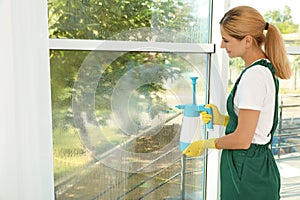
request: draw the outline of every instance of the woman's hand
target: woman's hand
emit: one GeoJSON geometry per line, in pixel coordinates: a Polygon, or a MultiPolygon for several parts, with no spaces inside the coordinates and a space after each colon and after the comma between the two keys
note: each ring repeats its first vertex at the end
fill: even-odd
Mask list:
{"type": "Polygon", "coordinates": [[[216,125],[220,125],[227,126],[229,120],[229,116],[221,114],[218,108],[218,107],[213,104],[208,104],[204,107],[209,108],[213,109],[212,110],[212,115],[207,113],[206,111],[201,112],[203,122],[206,124],[213,120],[213,124],[216,125]]]}
{"type": "Polygon", "coordinates": [[[216,138],[210,138],[212,139],[203,140],[199,140],[192,143],[183,151],[183,155],[184,154],[189,157],[193,157],[200,156],[204,153],[207,148],[211,148],[216,149],[216,138]]]}

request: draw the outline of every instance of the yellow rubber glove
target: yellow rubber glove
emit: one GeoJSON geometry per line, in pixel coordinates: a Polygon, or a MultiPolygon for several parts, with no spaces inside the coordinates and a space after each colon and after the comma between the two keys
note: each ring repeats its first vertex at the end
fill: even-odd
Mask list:
{"type": "Polygon", "coordinates": [[[209,114],[205,111],[201,112],[203,122],[206,124],[210,122],[213,117],[213,124],[216,125],[220,125],[227,126],[228,123],[230,118],[228,117],[230,116],[221,114],[218,108],[218,107],[213,104],[208,104],[204,107],[209,108],[213,109],[212,110],[213,115],[209,114]]]}
{"type": "Polygon", "coordinates": [[[183,155],[184,154],[189,157],[193,157],[200,156],[204,153],[207,148],[211,148],[216,149],[216,147],[215,142],[216,138],[210,138],[212,139],[203,140],[199,140],[192,143],[183,151],[183,155]]]}

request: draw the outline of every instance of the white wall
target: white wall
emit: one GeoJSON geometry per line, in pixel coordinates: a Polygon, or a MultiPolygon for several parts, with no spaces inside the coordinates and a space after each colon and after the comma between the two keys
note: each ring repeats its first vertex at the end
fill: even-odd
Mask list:
{"type": "Polygon", "coordinates": [[[0,41],[0,63],[1,68],[0,77],[0,89],[1,93],[0,106],[0,200],[41,200],[54,199],[53,166],[52,149],[51,111],[48,48],[47,17],[47,0],[0,0],[0,20],[1,24],[0,41]]]}

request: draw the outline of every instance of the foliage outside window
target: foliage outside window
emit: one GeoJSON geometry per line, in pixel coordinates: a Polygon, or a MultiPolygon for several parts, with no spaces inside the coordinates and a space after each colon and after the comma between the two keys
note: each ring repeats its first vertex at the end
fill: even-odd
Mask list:
{"type": "MultiPolygon", "coordinates": [[[[116,86],[124,76],[130,74],[140,80],[146,77],[155,81],[144,84],[139,87],[131,94],[129,103],[132,109],[131,114],[133,123],[137,124],[138,130],[147,129],[149,125],[140,119],[138,114],[147,113],[144,118],[151,122],[163,115],[169,118],[178,114],[174,111],[174,105],[170,105],[167,98],[165,85],[181,82],[175,86],[186,92],[186,85],[190,85],[190,82],[184,82],[188,74],[193,71],[193,60],[197,60],[197,69],[205,69],[207,56],[203,55],[196,55],[150,52],[109,52],[66,50],[50,50],[51,79],[54,158],[56,193],[59,194],[61,189],[58,185],[65,181],[66,177],[71,177],[76,171],[89,164],[98,161],[95,153],[108,151],[114,146],[126,142],[130,136],[126,136],[126,130],[117,130],[110,127],[111,122],[112,96],[116,90],[116,86]],[[101,142],[97,135],[93,136],[94,130],[79,123],[88,123],[90,127],[100,126],[110,144],[101,142]],[[88,97],[83,101],[85,109],[91,110],[83,115],[74,115],[74,106],[78,105],[78,99],[88,97]],[[90,85],[81,89],[78,83],[82,74],[90,78],[86,83],[90,85]],[[88,64],[90,57],[98,61],[98,63],[88,64]],[[89,84],[96,80],[96,85],[89,84]],[[96,98],[89,98],[94,94],[96,98]],[[166,113],[160,113],[162,109],[166,113]],[[145,70],[139,71],[140,67],[145,70]],[[85,73],[84,69],[88,69],[85,73]]],[[[207,43],[209,26],[208,13],[199,15],[199,9],[208,10],[208,1],[178,0],[146,0],[142,1],[138,0],[131,1],[123,0],[48,0],[49,20],[49,39],[77,39],[100,40],[137,41],[191,43],[207,43]]],[[[167,124],[160,128],[161,133],[156,138],[152,136],[139,138],[134,145],[126,145],[126,151],[142,153],[155,152],[174,139],[179,129],[175,124],[167,124]]],[[[203,82],[199,80],[198,87],[204,87],[203,82]]]]}

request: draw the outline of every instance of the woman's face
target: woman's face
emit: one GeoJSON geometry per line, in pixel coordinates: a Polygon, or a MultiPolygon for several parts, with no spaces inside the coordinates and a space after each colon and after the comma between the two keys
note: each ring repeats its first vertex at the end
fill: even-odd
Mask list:
{"type": "Polygon", "coordinates": [[[221,48],[225,48],[227,53],[230,58],[240,57],[244,57],[243,56],[245,52],[245,44],[244,39],[240,40],[237,39],[228,35],[228,33],[224,31],[224,30],[221,26],[220,28],[221,35],[222,37],[221,48]]]}

